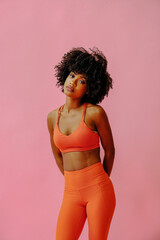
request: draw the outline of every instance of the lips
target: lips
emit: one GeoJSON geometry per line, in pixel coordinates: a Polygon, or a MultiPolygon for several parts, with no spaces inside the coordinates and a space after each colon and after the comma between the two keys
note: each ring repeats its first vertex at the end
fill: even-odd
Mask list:
{"type": "Polygon", "coordinates": [[[70,91],[73,91],[73,87],[69,86],[66,86],[66,89],[70,91]]]}

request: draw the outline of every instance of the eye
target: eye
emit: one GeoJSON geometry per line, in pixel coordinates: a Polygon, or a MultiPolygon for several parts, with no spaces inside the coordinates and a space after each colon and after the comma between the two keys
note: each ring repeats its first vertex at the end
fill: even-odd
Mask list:
{"type": "Polygon", "coordinates": [[[79,81],[83,84],[87,83],[85,81],[80,79],[79,81]]]}
{"type": "Polygon", "coordinates": [[[74,76],[71,72],[70,75],[71,77],[75,77],[74,76]]]}

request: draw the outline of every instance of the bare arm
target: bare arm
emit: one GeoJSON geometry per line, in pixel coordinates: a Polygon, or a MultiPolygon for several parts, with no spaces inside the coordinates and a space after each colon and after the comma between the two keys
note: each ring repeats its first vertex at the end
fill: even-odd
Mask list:
{"type": "Polygon", "coordinates": [[[104,149],[104,155],[103,166],[108,175],[110,176],[112,170],[115,154],[115,150],[112,133],[108,118],[106,113],[102,107],[100,106],[99,105],[97,109],[96,107],[95,116],[95,123],[100,136],[101,141],[103,149],[104,149]]]}
{"type": "Polygon", "coordinates": [[[47,123],[48,129],[50,136],[50,140],[52,151],[58,167],[64,176],[63,160],[63,159],[62,155],[60,151],[56,146],[53,139],[53,133],[54,129],[53,128],[53,124],[55,117],[55,111],[48,113],[47,118],[47,123]]]}

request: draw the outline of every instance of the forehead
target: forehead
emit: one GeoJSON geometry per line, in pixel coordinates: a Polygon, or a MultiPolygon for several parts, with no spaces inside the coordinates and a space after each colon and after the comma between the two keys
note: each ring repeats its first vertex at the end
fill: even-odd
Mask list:
{"type": "Polygon", "coordinates": [[[87,74],[83,74],[77,73],[75,71],[71,71],[71,73],[73,73],[79,77],[84,78],[88,77],[85,75],[87,74]]]}

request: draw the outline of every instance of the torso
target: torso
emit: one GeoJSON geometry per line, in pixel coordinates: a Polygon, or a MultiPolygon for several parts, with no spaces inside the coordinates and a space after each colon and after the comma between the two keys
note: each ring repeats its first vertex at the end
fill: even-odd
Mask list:
{"type": "Polygon", "coordinates": [[[100,156],[100,149],[98,148],[95,149],[81,152],[74,152],[64,153],[62,154],[63,158],[63,162],[64,170],[71,171],[81,169],[91,165],[97,162],[99,162],[101,161],[100,156]]]}
{"type": "MultiPolygon", "coordinates": [[[[62,153],[63,159],[63,164],[64,170],[68,171],[72,171],[81,169],[89,166],[93,164],[101,161],[100,156],[100,148],[96,148],[91,150],[86,151],[72,152],[62,153]]],[[[66,115],[62,110],[59,121],[59,128],[62,133],[66,135],[70,135],[71,134],[76,130],[80,123],[83,109],[83,105],[82,105],[79,110],[77,110],[66,115]]],[[[93,116],[94,112],[98,106],[93,105],[89,103],[88,104],[85,115],[85,122],[88,127],[93,131],[97,131],[96,127],[94,123],[94,118],[93,116]]],[[[53,130],[56,123],[57,116],[58,112],[57,108],[55,111],[53,123],[53,130]]]]}

